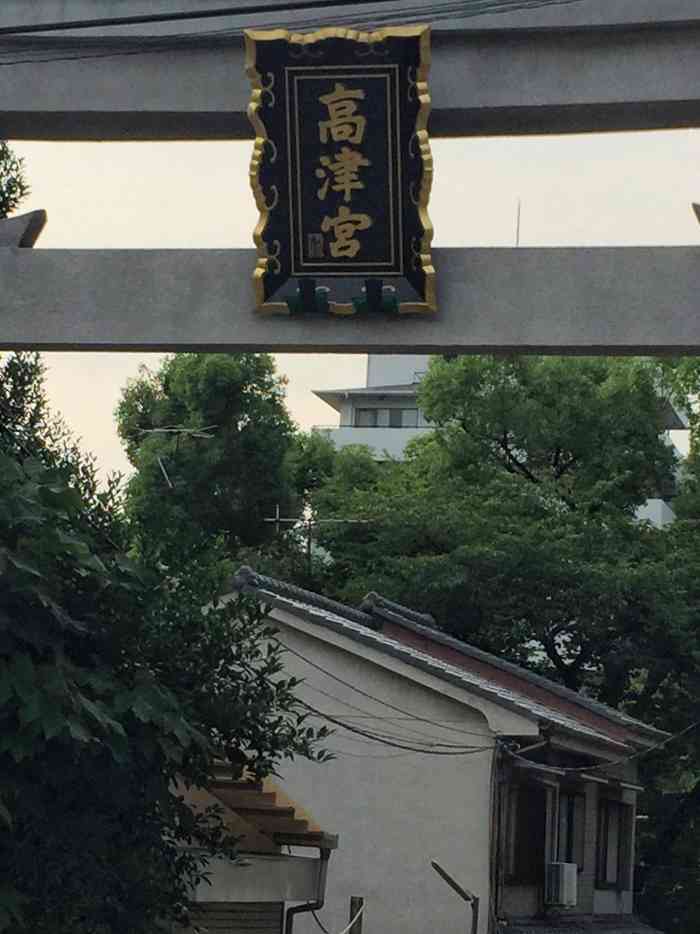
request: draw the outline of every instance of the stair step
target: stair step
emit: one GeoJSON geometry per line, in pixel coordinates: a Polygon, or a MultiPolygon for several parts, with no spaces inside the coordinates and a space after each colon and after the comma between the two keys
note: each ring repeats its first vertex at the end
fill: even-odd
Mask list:
{"type": "Polygon", "coordinates": [[[256,817],[260,816],[278,819],[294,819],[295,811],[294,807],[283,807],[251,805],[244,805],[236,804],[234,809],[243,816],[256,817]]]}
{"type": "Polygon", "coordinates": [[[220,800],[233,809],[249,807],[274,807],[276,796],[274,793],[270,793],[243,791],[236,791],[226,787],[216,786],[211,790],[220,800]]]}
{"type": "Polygon", "coordinates": [[[308,830],[308,822],[302,820],[298,820],[285,818],[280,819],[265,815],[257,815],[250,821],[256,827],[266,833],[283,834],[305,834],[308,830]]]}
{"type": "Polygon", "coordinates": [[[263,789],[263,783],[259,781],[258,782],[248,781],[234,781],[221,777],[216,777],[212,783],[212,787],[217,788],[225,788],[242,792],[246,791],[260,793],[263,789]]]}

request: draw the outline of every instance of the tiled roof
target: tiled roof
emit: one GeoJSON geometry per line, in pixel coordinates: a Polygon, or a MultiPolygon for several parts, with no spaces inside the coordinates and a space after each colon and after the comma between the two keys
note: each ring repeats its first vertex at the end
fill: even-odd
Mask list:
{"type": "Polygon", "coordinates": [[[409,608],[388,599],[374,592],[369,592],[360,604],[360,609],[371,615],[402,624],[407,620],[417,625],[434,629],[435,621],[432,615],[417,612],[409,608]]]}
{"type": "MultiPolygon", "coordinates": [[[[426,614],[422,622],[416,618],[420,615],[403,613],[394,616],[391,621],[405,629],[415,633],[423,638],[447,647],[457,653],[522,680],[537,688],[559,697],[568,702],[621,725],[641,732],[656,740],[663,739],[667,734],[624,713],[528,670],[500,658],[437,630],[433,624],[425,623],[426,614]]],[[[390,603],[382,598],[378,598],[385,603],[390,603]]]]}
{"type": "MultiPolygon", "coordinates": [[[[257,574],[250,568],[242,567],[233,580],[235,590],[253,593],[263,602],[300,616],[331,630],[342,633],[355,641],[370,645],[411,665],[496,702],[525,716],[555,726],[561,730],[620,747],[627,747],[629,740],[625,732],[607,718],[587,716],[570,702],[567,711],[553,694],[547,702],[546,692],[541,689],[537,698],[527,689],[526,671],[511,665],[510,686],[458,664],[451,663],[430,647],[427,651],[375,630],[377,620],[371,615],[294,586],[257,574]],[[520,686],[514,674],[520,677],[520,686]]],[[[394,608],[394,616],[401,605],[382,601],[394,608]]],[[[425,630],[434,636],[434,630],[425,630]]],[[[440,647],[436,641],[435,650],[440,647]]]]}
{"type": "Polygon", "coordinates": [[[311,592],[292,584],[259,574],[250,567],[243,565],[230,582],[234,589],[238,590],[249,587],[257,591],[264,591],[282,598],[286,598],[336,614],[370,628],[376,628],[377,624],[372,616],[362,611],[325,597],[311,592]]]}

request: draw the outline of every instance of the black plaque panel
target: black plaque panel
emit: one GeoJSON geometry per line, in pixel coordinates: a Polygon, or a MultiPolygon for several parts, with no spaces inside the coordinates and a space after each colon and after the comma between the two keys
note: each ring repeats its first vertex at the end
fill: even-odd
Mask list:
{"type": "Polygon", "coordinates": [[[394,287],[402,299],[394,304],[400,312],[418,312],[435,310],[434,277],[430,254],[431,228],[427,212],[432,166],[427,130],[429,103],[426,80],[429,56],[429,28],[409,26],[364,33],[334,27],[310,34],[292,34],[279,30],[247,33],[248,69],[254,88],[249,114],[257,134],[250,178],[261,215],[254,235],[259,255],[254,277],[259,309],[287,313],[297,285],[311,279],[329,289],[328,310],[344,314],[355,312],[364,279],[394,287]]]}

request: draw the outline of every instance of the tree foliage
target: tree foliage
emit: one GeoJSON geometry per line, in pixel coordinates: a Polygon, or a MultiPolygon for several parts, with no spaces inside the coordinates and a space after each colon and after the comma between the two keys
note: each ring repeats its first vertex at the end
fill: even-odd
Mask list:
{"type": "Polygon", "coordinates": [[[626,696],[630,680],[624,675],[641,632],[674,634],[664,623],[678,602],[673,575],[669,576],[665,542],[648,526],[634,522],[634,509],[673,480],[674,452],[664,441],[654,369],[627,362],[541,358],[502,360],[473,357],[433,362],[421,388],[421,404],[437,430],[411,446],[404,462],[375,463],[367,450],[345,449],[338,455],[333,476],[319,488],[313,503],[321,516],[341,515],[368,519],[366,526],[336,526],[323,533],[323,542],[334,558],[329,582],[341,596],[356,600],[365,590],[382,588],[396,598],[430,611],[454,634],[536,666],[577,690],[596,672],[596,690],[614,705],[626,696]]]}
{"type": "Polygon", "coordinates": [[[159,553],[167,562],[187,549],[195,551],[218,537],[231,553],[241,546],[257,546],[272,534],[264,519],[272,515],[277,502],[286,511],[294,506],[294,492],[285,461],[292,445],[293,426],[284,404],[284,381],[276,374],[271,356],[262,354],[182,354],[168,358],[156,373],[145,370],[125,388],[117,410],[118,428],[129,458],[136,469],[127,489],[128,509],[144,553],[159,553]]]}
{"type": "Polygon", "coordinates": [[[256,605],[243,601],[222,604],[215,599],[221,584],[218,564],[181,566],[165,579],[124,552],[125,527],[109,491],[96,491],[91,461],[77,461],[64,437],[58,448],[43,433],[47,418],[40,363],[34,356],[8,359],[0,372],[0,842],[0,930],[10,934],[132,934],[184,917],[193,885],[206,870],[205,859],[188,846],[196,843],[207,854],[233,852],[217,814],[194,815],[176,790],[175,781],[206,786],[214,756],[228,760],[235,774],[268,775],[285,756],[324,757],[314,746],[319,734],[307,727],[294,698],[295,680],[286,678],[266,618],[256,605]]]}
{"type": "Polygon", "coordinates": [[[25,177],[23,160],[17,157],[4,140],[0,142],[0,218],[6,217],[14,211],[29,192],[29,187],[25,177]]]}
{"type": "Polygon", "coordinates": [[[662,440],[664,408],[658,369],[645,361],[612,360],[604,358],[519,357],[508,359],[465,357],[450,361],[435,359],[421,387],[420,399],[427,416],[435,422],[442,442],[449,447],[454,464],[504,472],[535,485],[544,485],[571,509],[614,509],[629,513],[650,497],[670,488],[673,482],[674,454],[662,440]]]}

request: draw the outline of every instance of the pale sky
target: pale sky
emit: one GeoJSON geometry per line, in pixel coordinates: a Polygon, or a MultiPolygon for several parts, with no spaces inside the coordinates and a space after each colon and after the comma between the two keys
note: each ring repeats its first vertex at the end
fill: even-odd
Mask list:
{"type": "MultiPolygon", "coordinates": [[[[700,198],[700,132],[691,130],[559,137],[434,140],[435,178],[430,210],[437,246],[514,245],[518,198],[522,201],[520,246],[697,244],[700,230],[689,205],[700,198]]],[[[19,210],[47,209],[49,222],[36,248],[215,248],[251,246],[256,212],[247,176],[252,143],[230,142],[182,143],[13,143],[14,150],[25,159],[32,193],[19,210]]],[[[115,430],[113,413],[121,389],[142,363],[157,367],[160,356],[134,353],[46,353],[50,399],[104,470],[128,470],[115,430]]],[[[289,378],[288,406],[300,426],[337,423],[337,414],[311,394],[313,389],[364,385],[366,357],[358,355],[277,355],[278,368],[289,378]]]]}

